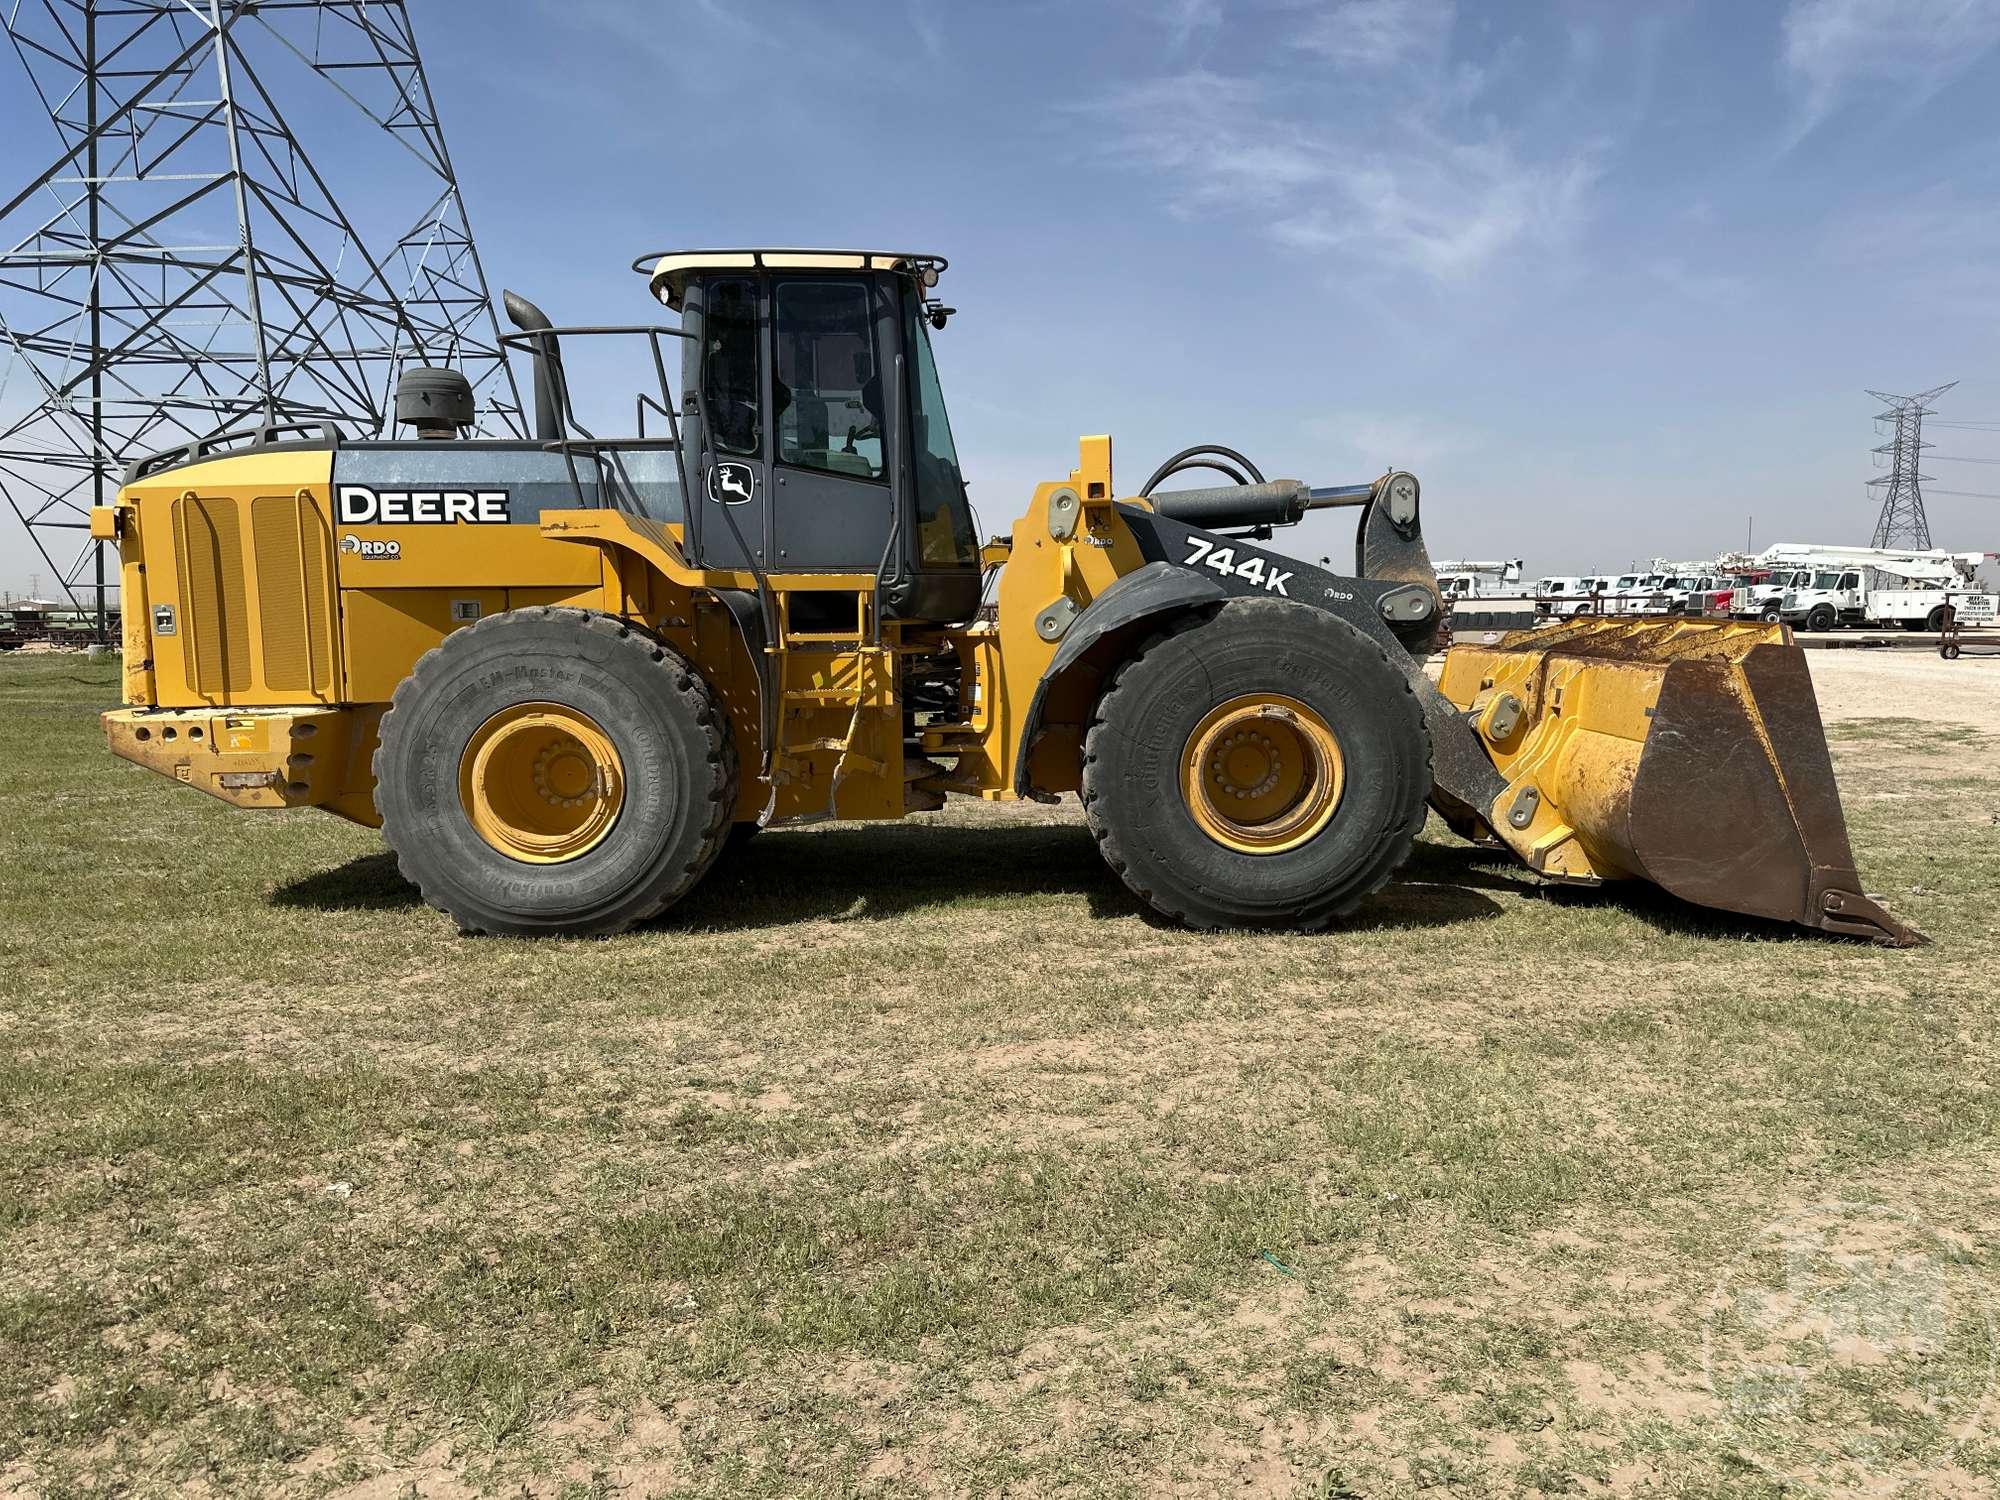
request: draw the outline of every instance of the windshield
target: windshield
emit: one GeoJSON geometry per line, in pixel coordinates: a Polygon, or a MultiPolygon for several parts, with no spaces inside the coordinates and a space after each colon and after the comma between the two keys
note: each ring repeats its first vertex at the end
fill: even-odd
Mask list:
{"type": "Polygon", "coordinates": [[[1836,572],[1821,572],[1814,576],[1811,586],[1816,589],[1831,590],[1838,588],[1840,575],[1836,572]]]}
{"type": "Polygon", "coordinates": [[[970,566],[977,564],[979,549],[927,329],[916,295],[907,297],[906,339],[913,361],[910,389],[919,553],[922,564],[970,566]]]}

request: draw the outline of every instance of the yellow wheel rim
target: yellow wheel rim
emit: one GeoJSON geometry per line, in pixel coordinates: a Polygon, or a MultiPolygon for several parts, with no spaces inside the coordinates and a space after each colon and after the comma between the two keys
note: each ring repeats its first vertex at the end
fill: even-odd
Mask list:
{"type": "Polygon", "coordinates": [[[556,863],[576,858],[596,846],[612,828],[623,805],[622,763],[608,735],[588,715],[555,703],[535,702],[513,706],[492,716],[473,734],[462,755],[459,770],[459,795],[468,819],[483,840],[504,855],[528,863],[556,863]]]}
{"type": "Polygon", "coordinates": [[[1322,715],[1298,700],[1279,694],[1260,693],[1235,697],[1211,710],[1190,734],[1182,764],[1182,793],[1189,811],[1206,834],[1224,847],[1246,854],[1273,854],[1296,848],[1316,836],[1332,818],[1344,789],[1344,761],[1337,738],[1322,715]]]}

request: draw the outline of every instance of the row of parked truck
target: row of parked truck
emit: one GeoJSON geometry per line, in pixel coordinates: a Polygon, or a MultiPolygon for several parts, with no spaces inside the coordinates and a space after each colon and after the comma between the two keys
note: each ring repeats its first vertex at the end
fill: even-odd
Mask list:
{"type": "Polygon", "coordinates": [[[1940,631],[1951,608],[1960,624],[1993,624],[2000,613],[2000,596],[1978,586],[1977,570],[1996,553],[1880,549],[1783,542],[1754,557],[1736,553],[1708,563],[1665,565],[1620,574],[1547,576],[1525,585],[1522,560],[1445,563],[1438,567],[1440,589],[1453,603],[1493,612],[1511,602],[1541,618],[1615,614],[1665,614],[1779,621],[1813,632],[1852,627],[1940,631]]]}
{"type": "Polygon", "coordinates": [[[1940,631],[1949,605],[1962,623],[1992,623],[2000,598],[1976,585],[1977,570],[1990,554],[1780,544],[1749,561],[1738,559],[1706,572],[1661,570],[1606,578],[1544,580],[1537,590],[1555,616],[1583,612],[1690,614],[1784,622],[1812,632],[1848,627],[1940,631]],[[1594,594],[1601,606],[1593,611],[1588,599],[1594,594]]]}

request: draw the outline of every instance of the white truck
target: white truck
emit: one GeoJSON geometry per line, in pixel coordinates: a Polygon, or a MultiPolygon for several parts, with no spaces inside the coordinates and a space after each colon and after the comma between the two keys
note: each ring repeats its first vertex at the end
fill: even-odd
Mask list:
{"type": "Polygon", "coordinates": [[[1665,598],[1667,612],[1680,615],[1704,613],[1703,599],[1732,586],[1729,577],[1712,563],[1679,564],[1665,576],[1660,586],[1665,598]]]}
{"type": "Polygon", "coordinates": [[[1776,623],[1781,617],[1783,598],[1787,590],[1809,585],[1813,575],[1812,567],[1788,564],[1781,567],[1771,567],[1764,582],[1747,584],[1733,589],[1730,614],[1737,619],[1759,619],[1776,623]]]}
{"type": "Polygon", "coordinates": [[[1670,574],[1662,568],[1649,571],[1623,574],[1616,577],[1605,601],[1604,612],[1608,614],[1656,614],[1669,612],[1670,596],[1666,587],[1670,574]]]}
{"type": "Polygon", "coordinates": [[[1900,553],[1860,548],[1839,550],[1851,555],[1812,569],[1806,582],[1787,588],[1778,606],[1781,619],[1810,631],[1826,631],[1844,626],[1939,631],[1943,628],[1947,601],[1955,608],[1960,623],[1991,624],[2000,612],[2000,597],[1974,588],[1973,579],[1985,553],[1900,553]]]}
{"type": "MultiPolygon", "coordinates": [[[[1776,621],[1784,617],[1786,595],[1814,589],[1820,574],[1831,571],[1837,575],[1872,567],[1891,571],[1904,578],[1941,579],[1960,576],[1956,570],[1968,558],[1976,559],[1984,554],[1954,554],[1940,550],[1923,551],[1848,547],[1829,544],[1778,543],[1749,561],[1749,569],[1768,573],[1765,581],[1735,591],[1730,611],[1733,617],[1776,621]]],[[[1808,603],[1799,618],[1810,612],[1808,603]]]]}
{"type": "Polygon", "coordinates": [[[1494,561],[1447,560],[1435,566],[1439,591],[1449,611],[1452,630],[1494,641],[1508,631],[1533,627],[1539,610],[1534,596],[1522,588],[1523,558],[1494,561]]]}
{"type": "Polygon", "coordinates": [[[1563,618],[1609,611],[1609,594],[1616,579],[1601,575],[1558,575],[1537,579],[1533,591],[1539,612],[1545,616],[1563,618]]]}
{"type": "Polygon", "coordinates": [[[1446,601],[1477,597],[1484,598],[1525,598],[1520,587],[1524,565],[1524,558],[1501,561],[1473,561],[1451,560],[1439,563],[1435,567],[1439,592],[1446,601]]]}

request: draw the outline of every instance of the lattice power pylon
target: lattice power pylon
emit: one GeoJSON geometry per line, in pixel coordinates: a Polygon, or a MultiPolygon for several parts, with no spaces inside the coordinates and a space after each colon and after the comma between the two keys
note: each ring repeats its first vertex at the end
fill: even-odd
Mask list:
{"type": "Polygon", "coordinates": [[[383,432],[395,379],[405,363],[456,365],[474,383],[485,433],[525,436],[518,392],[500,346],[492,305],[405,5],[401,0],[0,0],[0,22],[18,65],[14,87],[37,99],[53,131],[53,161],[15,190],[0,183],[0,486],[73,605],[90,596],[101,616],[112,580],[88,534],[88,506],[110,497],[124,464],[145,453],[259,423],[332,421],[354,436],[383,432]]]}
{"type": "Polygon", "coordinates": [[[1869,482],[1870,491],[1883,490],[1882,502],[1871,545],[1877,548],[1928,548],[1932,546],[1921,486],[1928,477],[1920,473],[1921,452],[1930,446],[1922,440],[1922,417],[1932,413],[1928,403],[1955,386],[1955,381],[1916,395],[1901,396],[1873,390],[1866,393],[1885,403],[1885,410],[1877,416],[1878,431],[1886,425],[1891,433],[1891,441],[1872,450],[1888,457],[1889,473],[1869,482]]]}

